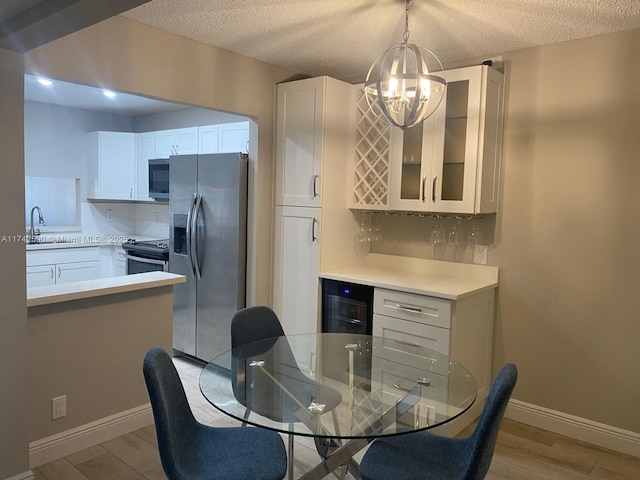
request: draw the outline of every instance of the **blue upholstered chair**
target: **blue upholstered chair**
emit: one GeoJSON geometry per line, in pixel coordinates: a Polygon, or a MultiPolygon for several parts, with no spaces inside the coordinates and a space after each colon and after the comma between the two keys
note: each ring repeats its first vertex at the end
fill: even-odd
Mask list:
{"type": "Polygon", "coordinates": [[[165,474],[169,480],[282,480],[286,473],[286,454],[283,441],[276,432],[255,428],[220,428],[203,425],[194,418],[186,397],[181,381],[169,355],[162,348],[153,348],[146,354],[143,364],[143,371],[152,406],[160,456],[165,474]]]}
{"type": "MultiPolygon", "coordinates": [[[[248,372],[239,370],[244,368],[246,363],[244,359],[263,355],[268,356],[271,349],[285,333],[275,312],[267,306],[254,306],[238,310],[231,321],[231,344],[234,349],[234,360],[231,373],[234,392],[238,401],[247,407],[245,420],[252,411],[282,423],[295,423],[300,421],[296,415],[299,405],[280,389],[274,388],[269,384],[260,385],[249,382],[248,372]],[[247,383],[251,383],[251,387],[247,390],[247,383]],[[234,378],[241,379],[235,383],[234,378]]],[[[288,368],[286,374],[279,375],[278,379],[286,388],[288,393],[294,395],[299,402],[305,404],[312,400],[325,406],[325,412],[332,412],[334,422],[338,422],[334,408],[341,403],[342,397],[339,392],[329,387],[322,385],[295,368],[288,368]]],[[[297,365],[287,340],[279,344],[274,355],[278,355],[278,361],[292,366],[297,365]]],[[[293,437],[290,433],[288,442],[289,456],[289,479],[293,474],[293,437]]]]}
{"type": "Polygon", "coordinates": [[[501,370],[494,381],[478,423],[472,435],[462,439],[442,437],[424,432],[420,432],[378,439],[374,441],[364,456],[359,469],[363,480],[483,480],[489,469],[503,415],[517,379],[517,370],[515,365],[507,364],[501,370]]]}

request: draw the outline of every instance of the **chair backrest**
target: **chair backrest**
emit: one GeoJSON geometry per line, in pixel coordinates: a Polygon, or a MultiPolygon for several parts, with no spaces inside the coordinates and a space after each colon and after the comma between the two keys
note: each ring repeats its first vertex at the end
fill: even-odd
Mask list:
{"type": "Polygon", "coordinates": [[[168,478],[183,478],[176,463],[176,459],[186,439],[194,438],[198,425],[189,406],[183,386],[176,369],[169,355],[161,348],[156,347],[148,351],[143,362],[143,371],[152,407],[157,435],[159,452],[164,470],[168,478]]]}
{"type": "Polygon", "coordinates": [[[278,318],[273,310],[265,306],[254,306],[239,310],[233,317],[231,323],[231,340],[232,348],[231,377],[232,389],[237,400],[252,411],[278,422],[290,422],[299,421],[295,414],[299,407],[288,393],[292,394],[300,401],[308,405],[313,394],[317,394],[317,383],[307,377],[296,368],[287,368],[285,372],[278,370],[280,363],[294,367],[297,363],[278,318]],[[275,367],[270,371],[279,381],[287,385],[287,393],[272,382],[254,382],[254,376],[264,377],[259,369],[248,366],[252,359],[256,357],[275,367]]]}
{"type": "Polygon", "coordinates": [[[480,480],[485,478],[490,466],[499,430],[507,405],[517,381],[517,367],[513,364],[509,363],[502,368],[496,377],[491,387],[488,398],[473,434],[467,439],[469,443],[469,449],[468,453],[470,461],[466,474],[463,478],[467,480],[480,480]]]}
{"type": "Polygon", "coordinates": [[[277,316],[273,310],[265,306],[254,306],[245,308],[240,310],[233,316],[231,324],[231,340],[232,348],[262,340],[283,336],[285,335],[284,331],[277,316]]]}

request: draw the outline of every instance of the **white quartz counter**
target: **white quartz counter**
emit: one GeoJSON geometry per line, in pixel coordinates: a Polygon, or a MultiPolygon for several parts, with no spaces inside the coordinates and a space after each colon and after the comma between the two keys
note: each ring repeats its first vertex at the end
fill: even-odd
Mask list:
{"type": "Polygon", "coordinates": [[[109,235],[77,236],[62,236],[64,237],[43,234],[41,239],[35,243],[27,244],[26,251],[59,249],[85,247],[106,246],[119,246],[130,238],[134,238],[138,241],[166,240],[155,237],[144,236],[132,234],[133,235],[109,235]]]}
{"type": "Polygon", "coordinates": [[[186,282],[185,276],[162,272],[148,272],[137,274],[104,278],[92,280],[31,288],[27,289],[27,306],[30,307],[50,304],[133,291],[166,286],[186,282]]]}
{"type": "Polygon", "coordinates": [[[320,278],[330,279],[354,283],[453,300],[498,287],[498,267],[466,264],[378,254],[368,254],[365,263],[348,267],[325,270],[319,273],[320,278]]]}

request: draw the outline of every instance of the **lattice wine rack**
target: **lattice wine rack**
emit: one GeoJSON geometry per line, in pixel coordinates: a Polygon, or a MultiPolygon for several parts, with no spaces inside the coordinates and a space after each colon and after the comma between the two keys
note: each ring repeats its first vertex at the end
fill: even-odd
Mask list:
{"type": "Polygon", "coordinates": [[[385,120],[379,107],[375,105],[370,109],[363,90],[359,90],[358,95],[356,121],[356,147],[354,173],[353,207],[382,206],[388,206],[388,191],[390,179],[390,139],[391,131],[390,124],[385,120]]]}

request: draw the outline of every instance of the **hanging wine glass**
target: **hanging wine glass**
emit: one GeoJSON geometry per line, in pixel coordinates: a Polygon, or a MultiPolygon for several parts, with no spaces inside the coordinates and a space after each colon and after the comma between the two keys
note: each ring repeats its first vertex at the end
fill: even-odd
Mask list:
{"type": "Polygon", "coordinates": [[[372,214],[371,217],[371,237],[372,241],[378,242],[382,240],[382,237],[381,228],[379,224],[379,220],[377,216],[372,214]]]}
{"type": "Polygon", "coordinates": [[[361,215],[361,220],[360,224],[359,237],[360,243],[364,244],[368,243],[369,240],[367,231],[366,220],[366,214],[363,212],[361,215]]]}
{"type": "Polygon", "coordinates": [[[479,245],[483,245],[483,238],[482,231],[475,222],[469,234],[468,241],[469,246],[473,249],[479,245]]]}
{"type": "Polygon", "coordinates": [[[433,228],[431,232],[431,241],[433,248],[433,255],[434,259],[439,260],[443,260],[446,248],[446,243],[444,227],[441,218],[437,217],[433,228]]]}
{"type": "Polygon", "coordinates": [[[456,216],[456,223],[452,226],[447,239],[448,246],[450,246],[453,250],[454,257],[454,261],[458,262],[462,262],[464,258],[464,252],[466,247],[464,237],[464,233],[461,222],[463,217],[456,216]]]}

